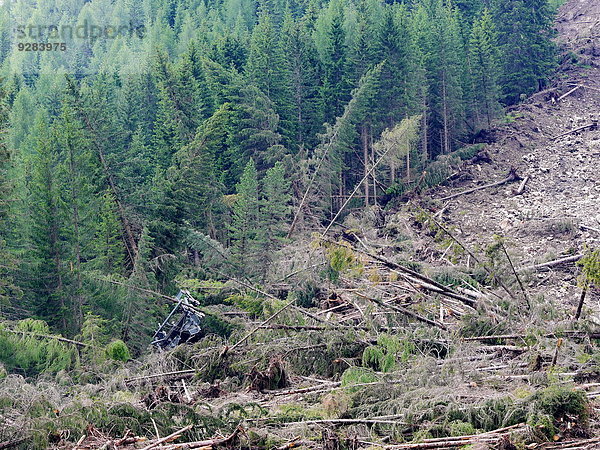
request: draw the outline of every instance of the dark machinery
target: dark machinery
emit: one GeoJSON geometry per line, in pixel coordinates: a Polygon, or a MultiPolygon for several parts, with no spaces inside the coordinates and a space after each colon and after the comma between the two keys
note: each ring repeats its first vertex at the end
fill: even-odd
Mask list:
{"type": "Polygon", "coordinates": [[[180,344],[196,342],[203,337],[203,331],[201,325],[204,315],[194,307],[198,302],[192,297],[188,291],[180,290],[176,297],[178,302],[162,324],[158,328],[153,337],[152,345],[163,350],[171,349],[180,344]]]}

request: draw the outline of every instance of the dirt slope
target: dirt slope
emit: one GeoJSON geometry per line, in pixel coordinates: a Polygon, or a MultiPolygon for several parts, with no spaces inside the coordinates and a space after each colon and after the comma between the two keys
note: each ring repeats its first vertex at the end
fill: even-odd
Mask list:
{"type": "MultiPolygon", "coordinates": [[[[522,195],[514,195],[520,183],[514,183],[461,196],[443,203],[446,207],[444,220],[457,228],[457,233],[474,248],[490,242],[494,234],[500,234],[508,239],[520,265],[527,265],[560,257],[600,243],[600,129],[590,129],[556,138],[563,133],[600,120],[600,3],[583,0],[571,0],[562,7],[557,22],[558,40],[566,53],[560,70],[550,89],[538,94],[509,112],[504,124],[490,134],[495,137],[487,149],[493,162],[489,164],[483,163],[469,166],[458,182],[437,190],[430,195],[439,199],[467,189],[503,179],[512,167],[518,175],[529,180],[522,195]],[[559,101],[558,99],[578,85],[584,86],[559,101]]],[[[532,282],[530,288],[545,295],[548,299],[574,303],[577,296],[576,281],[572,270],[542,278],[541,282],[532,282]]]]}

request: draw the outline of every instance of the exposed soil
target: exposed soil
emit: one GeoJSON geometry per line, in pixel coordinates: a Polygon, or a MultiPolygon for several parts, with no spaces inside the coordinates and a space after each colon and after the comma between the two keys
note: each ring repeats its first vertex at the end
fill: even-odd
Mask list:
{"type": "MultiPolygon", "coordinates": [[[[561,9],[557,23],[559,44],[568,50],[557,76],[550,87],[509,112],[503,125],[493,132],[494,142],[486,147],[493,163],[472,165],[465,168],[467,182],[458,182],[432,192],[433,198],[441,199],[457,192],[505,178],[510,169],[514,167],[521,178],[529,177],[523,195],[514,195],[520,183],[507,184],[500,187],[478,191],[445,202],[444,220],[455,227],[459,236],[474,248],[482,247],[491,242],[494,234],[505,236],[520,267],[572,254],[587,246],[596,247],[600,242],[600,130],[595,126],[561,137],[556,137],[571,130],[597,122],[600,117],[600,3],[586,0],[568,1],[561,9]],[[558,102],[561,96],[579,85],[583,86],[558,102]]],[[[532,281],[531,288],[551,301],[576,302],[577,292],[576,281],[572,270],[565,273],[556,272],[552,277],[541,276],[541,283],[532,281]]]]}

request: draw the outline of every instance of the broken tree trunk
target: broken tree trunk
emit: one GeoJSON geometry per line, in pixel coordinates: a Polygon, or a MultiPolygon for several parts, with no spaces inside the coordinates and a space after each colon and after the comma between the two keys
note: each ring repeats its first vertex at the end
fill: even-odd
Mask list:
{"type": "Polygon", "coordinates": [[[178,371],[163,373],[155,374],[144,376],[129,378],[125,379],[125,383],[127,384],[138,381],[147,381],[159,378],[168,378],[172,380],[176,379],[180,379],[192,377],[196,374],[197,371],[193,369],[187,369],[189,370],[178,371]]]}
{"type": "Polygon", "coordinates": [[[579,302],[576,313],[574,319],[576,321],[580,318],[585,301],[585,298],[587,293],[587,289],[583,287],[581,294],[579,302]]]}
{"type": "Polygon", "coordinates": [[[520,268],[518,271],[521,272],[533,270],[538,271],[542,271],[565,264],[572,263],[576,262],[582,259],[584,255],[582,254],[572,256],[563,258],[556,260],[550,261],[545,263],[537,264],[520,268]]]}
{"type": "MultiPolygon", "coordinates": [[[[423,289],[458,300],[471,307],[475,307],[476,303],[474,299],[469,298],[462,295],[458,294],[449,288],[425,276],[406,267],[382,257],[367,251],[361,250],[351,245],[351,243],[347,241],[350,244],[353,251],[363,254],[410,279],[419,285],[423,289]]],[[[336,245],[340,245],[338,242],[322,237],[321,240],[336,245]]]]}
{"type": "Polygon", "coordinates": [[[577,85],[577,86],[570,90],[566,93],[562,95],[556,100],[558,103],[575,92],[583,87],[582,85],[577,85]]]}
{"type": "Polygon", "coordinates": [[[585,125],[568,131],[560,134],[550,139],[552,140],[556,140],[562,137],[564,137],[577,132],[582,131],[589,128],[593,129],[597,128],[598,124],[597,120],[590,123],[585,125]]]}
{"type": "Polygon", "coordinates": [[[144,447],[140,450],[149,450],[154,448],[164,443],[169,442],[178,438],[184,433],[188,431],[193,428],[193,425],[189,425],[177,431],[144,447]]]}
{"type": "Polygon", "coordinates": [[[515,169],[511,169],[507,177],[497,182],[491,183],[466,190],[449,196],[444,197],[439,200],[444,201],[452,199],[460,196],[472,193],[477,191],[499,186],[507,183],[517,181],[521,179],[516,173],[515,169]]]}
{"type": "Polygon", "coordinates": [[[226,437],[210,439],[210,440],[190,442],[178,444],[167,446],[162,446],[161,449],[166,450],[185,449],[185,448],[189,449],[210,450],[218,447],[222,447],[232,443],[243,429],[239,425],[234,432],[230,435],[226,437]]]}
{"type": "Polygon", "coordinates": [[[88,344],[57,336],[48,335],[29,332],[6,329],[1,330],[4,332],[21,335],[30,336],[42,339],[48,339],[55,340],[61,342],[66,343],[82,348],[90,348],[94,347],[88,344]]]}
{"type": "Polygon", "coordinates": [[[515,195],[521,195],[524,193],[526,186],[530,179],[530,176],[526,176],[522,181],[519,187],[515,192],[515,195]]]}
{"type": "Polygon", "coordinates": [[[446,331],[447,327],[443,324],[429,319],[422,316],[408,309],[392,304],[383,302],[381,300],[369,297],[358,292],[353,293],[360,297],[368,300],[384,308],[388,308],[415,319],[419,321],[439,328],[446,331]]]}

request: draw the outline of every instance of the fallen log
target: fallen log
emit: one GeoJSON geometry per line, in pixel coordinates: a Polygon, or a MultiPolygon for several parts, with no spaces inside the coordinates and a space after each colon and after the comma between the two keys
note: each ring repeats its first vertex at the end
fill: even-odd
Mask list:
{"type": "MultiPolygon", "coordinates": [[[[600,331],[593,332],[573,331],[566,331],[558,333],[549,333],[539,336],[545,338],[558,338],[562,337],[567,338],[581,338],[600,339],[600,331]]],[[[507,334],[503,335],[494,335],[486,336],[466,337],[461,339],[464,341],[475,341],[479,342],[501,340],[514,340],[519,339],[523,340],[529,337],[525,334],[507,334]]]]}
{"type": "Polygon", "coordinates": [[[472,193],[477,191],[499,186],[503,185],[507,183],[517,181],[521,179],[516,173],[515,169],[511,169],[507,177],[497,182],[491,183],[466,190],[449,196],[444,197],[439,200],[444,201],[453,199],[460,196],[472,193]]]}
{"type": "Polygon", "coordinates": [[[600,229],[591,227],[584,225],[580,225],[580,229],[584,230],[585,231],[592,231],[598,233],[600,233],[600,229]]]}
{"type": "Polygon", "coordinates": [[[377,424],[400,425],[405,425],[408,423],[394,420],[363,419],[323,419],[321,420],[312,420],[295,422],[291,422],[277,423],[277,425],[303,425],[326,424],[338,424],[342,425],[353,424],[377,424]]]}
{"type": "Polygon", "coordinates": [[[70,344],[78,347],[85,348],[93,348],[92,345],[57,336],[42,334],[35,333],[31,332],[21,331],[4,328],[0,332],[5,332],[9,333],[22,335],[29,336],[42,339],[48,339],[70,344]]]}
{"type": "MultiPolygon", "coordinates": [[[[412,277],[412,281],[417,283],[422,288],[460,301],[471,307],[475,307],[476,303],[474,299],[458,294],[451,289],[419,273],[399,264],[377,255],[351,246],[352,250],[358,253],[364,254],[372,259],[381,263],[390,269],[394,270],[402,274],[408,278],[412,277]]],[[[340,245],[339,242],[325,238],[321,238],[321,240],[335,245],[340,245]]]]}
{"type": "Polygon", "coordinates": [[[585,125],[568,131],[560,134],[550,139],[554,141],[558,139],[580,131],[582,131],[589,128],[593,129],[597,128],[598,124],[597,120],[590,123],[585,125]]]}
{"type": "Polygon", "coordinates": [[[160,447],[163,450],[191,449],[210,450],[220,446],[225,446],[232,443],[236,438],[243,430],[242,426],[238,426],[231,435],[221,438],[216,438],[208,440],[200,441],[189,442],[160,447]]]}
{"type": "Polygon", "coordinates": [[[562,95],[556,100],[558,103],[562,101],[562,100],[584,87],[581,85],[577,85],[577,86],[570,90],[566,93],[562,95]]]}
{"type": "Polygon", "coordinates": [[[582,254],[572,256],[563,258],[547,262],[546,263],[536,264],[518,269],[518,272],[530,271],[534,270],[535,271],[542,271],[565,264],[573,263],[578,261],[582,259],[584,255],[582,254]]]}
{"type": "Polygon", "coordinates": [[[477,443],[492,442],[509,435],[510,433],[521,429],[525,429],[526,425],[522,423],[511,426],[505,427],[495,430],[479,434],[450,437],[425,439],[422,443],[413,443],[390,445],[386,446],[385,449],[393,450],[400,449],[426,449],[447,448],[462,447],[468,445],[477,443]]]}
{"type": "Polygon", "coordinates": [[[437,327],[447,332],[447,327],[443,324],[436,321],[431,320],[420,315],[406,308],[401,307],[397,305],[386,303],[378,299],[372,298],[362,294],[358,292],[355,292],[355,295],[370,301],[384,308],[388,308],[395,311],[424,323],[437,327]]]}
{"type": "Polygon", "coordinates": [[[163,373],[149,375],[130,378],[125,379],[124,381],[126,384],[135,382],[140,381],[145,381],[154,379],[159,378],[180,379],[193,377],[196,373],[196,370],[192,369],[163,373]]]}
{"type": "Polygon", "coordinates": [[[142,448],[141,450],[150,450],[164,443],[169,442],[178,438],[184,433],[189,430],[193,428],[193,425],[187,425],[179,430],[165,437],[155,441],[152,443],[142,448]]]}

